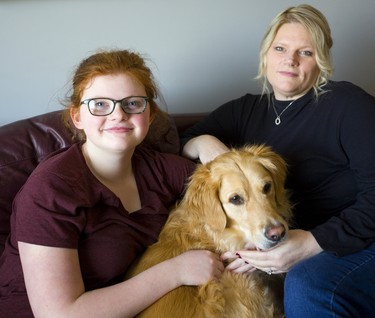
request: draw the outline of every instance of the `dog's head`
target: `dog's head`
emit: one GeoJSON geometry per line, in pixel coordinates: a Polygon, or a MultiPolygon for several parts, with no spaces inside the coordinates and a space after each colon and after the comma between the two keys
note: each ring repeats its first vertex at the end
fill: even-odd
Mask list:
{"type": "Polygon", "coordinates": [[[268,147],[264,146],[249,146],[237,150],[233,150],[218,157],[205,165],[200,165],[191,178],[184,200],[192,209],[187,213],[200,213],[191,217],[199,218],[205,225],[207,231],[216,232],[213,236],[219,240],[218,244],[228,250],[244,248],[270,249],[286,238],[290,216],[290,207],[284,187],[286,175],[286,162],[268,147]]]}

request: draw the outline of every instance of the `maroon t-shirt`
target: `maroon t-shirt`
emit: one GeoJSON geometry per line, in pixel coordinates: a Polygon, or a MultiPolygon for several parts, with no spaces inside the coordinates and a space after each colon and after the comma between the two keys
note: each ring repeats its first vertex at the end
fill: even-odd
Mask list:
{"type": "Polygon", "coordinates": [[[183,192],[187,179],[195,167],[191,161],[172,154],[164,154],[140,148],[135,151],[132,162],[141,202],[142,208],[129,214],[122,205],[118,197],[98,180],[90,171],[81,152],[81,145],[77,144],[69,148],[62,150],[50,157],[36,168],[16,197],[11,218],[11,234],[7,241],[4,252],[0,259],[0,313],[8,313],[15,317],[32,317],[27,298],[17,245],[18,241],[47,246],[78,249],[82,274],[86,290],[96,289],[115,284],[121,281],[133,260],[149,245],[155,242],[161,229],[167,218],[170,209],[183,192]]]}

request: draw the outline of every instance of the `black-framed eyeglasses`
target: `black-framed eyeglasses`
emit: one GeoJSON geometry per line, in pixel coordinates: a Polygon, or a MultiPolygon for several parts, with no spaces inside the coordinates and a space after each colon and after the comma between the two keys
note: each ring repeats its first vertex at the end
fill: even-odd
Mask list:
{"type": "Polygon", "coordinates": [[[119,100],[115,100],[107,98],[98,98],[88,99],[81,101],[80,105],[84,104],[88,106],[88,109],[91,114],[95,116],[106,116],[110,114],[114,111],[116,104],[119,103],[123,111],[128,114],[140,114],[144,112],[146,108],[148,101],[148,97],[144,96],[130,96],[119,100]]]}

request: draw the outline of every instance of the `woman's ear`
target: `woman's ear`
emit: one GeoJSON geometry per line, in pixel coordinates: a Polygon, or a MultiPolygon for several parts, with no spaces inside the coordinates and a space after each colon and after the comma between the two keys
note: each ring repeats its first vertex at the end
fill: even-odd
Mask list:
{"type": "Polygon", "coordinates": [[[77,129],[82,129],[80,117],[80,108],[71,108],[70,110],[70,114],[72,121],[74,125],[77,129]]]}

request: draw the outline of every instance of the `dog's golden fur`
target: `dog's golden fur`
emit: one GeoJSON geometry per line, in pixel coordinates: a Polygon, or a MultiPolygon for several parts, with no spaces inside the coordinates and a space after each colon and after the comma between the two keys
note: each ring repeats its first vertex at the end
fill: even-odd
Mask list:
{"type": "MultiPolygon", "coordinates": [[[[284,188],[286,173],[286,166],[284,160],[269,148],[264,146],[248,146],[222,155],[206,165],[199,165],[190,180],[183,199],[171,214],[160,235],[158,242],[148,248],[140,260],[129,274],[132,276],[160,262],[192,249],[205,249],[221,254],[227,251],[235,251],[246,248],[269,249],[276,245],[287,236],[290,208],[284,188]]],[[[250,274],[236,274],[226,270],[218,281],[213,281],[199,287],[183,286],[170,292],[141,313],[139,317],[232,317],[236,318],[247,317],[274,317],[280,314],[282,301],[273,287],[278,275],[270,276],[259,270],[250,274]]]]}

